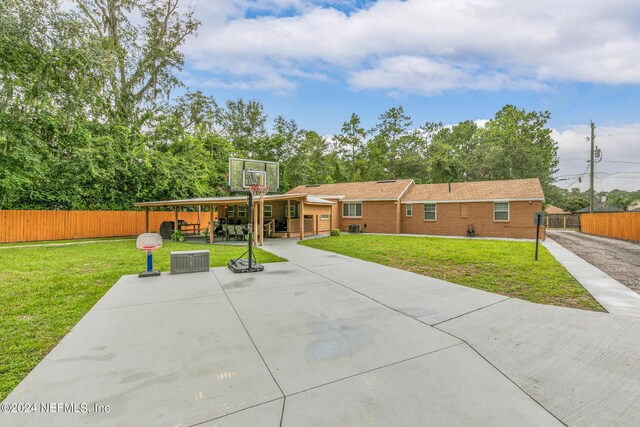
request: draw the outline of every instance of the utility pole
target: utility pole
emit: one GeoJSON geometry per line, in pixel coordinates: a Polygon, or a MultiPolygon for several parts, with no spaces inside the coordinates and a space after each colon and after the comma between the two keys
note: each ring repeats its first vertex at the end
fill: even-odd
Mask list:
{"type": "Polygon", "coordinates": [[[589,212],[593,214],[594,206],[594,157],[595,143],[594,145],[595,137],[595,125],[592,119],[590,123],[591,133],[590,140],[591,144],[590,155],[590,180],[589,203],[589,212]]]}

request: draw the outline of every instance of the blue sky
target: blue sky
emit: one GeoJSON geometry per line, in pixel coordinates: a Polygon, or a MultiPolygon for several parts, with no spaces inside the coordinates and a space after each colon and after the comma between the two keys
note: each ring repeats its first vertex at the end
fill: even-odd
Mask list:
{"type": "MultiPolygon", "coordinates": [[[[296,120],[300,126],[328,135],[335,134],[353,111],[360,115],[365,126],[372,126],[380,113],[393,106],[402,105],[418,126],[429,120],[451,124],[464,120],[487,120],[507,102],[528,110],[549,110],[560,157],[559,186],[569,186],[586,169],[588,125],[590,118],[597,122],[597,145],[604,151],[603,161],[597,165],[596,190],[640,189],[640,1],[618,0],[613,5],[597,0],[553,0],[523,1],[483,0],[392,0],[372,1],[338,0],[326,2],[309,0],[229,0],[220,2],[198,2],[195,15],[202,23],[198,36],[187,41],[184,50],[186,62],[182,76],[192,90],[198,89],[215,97],[220,104],[231,98],[260,99],[271,119],[280,114],[296,120]]],[[[574,184],[585,190],[587,179],[574,184]]]]}

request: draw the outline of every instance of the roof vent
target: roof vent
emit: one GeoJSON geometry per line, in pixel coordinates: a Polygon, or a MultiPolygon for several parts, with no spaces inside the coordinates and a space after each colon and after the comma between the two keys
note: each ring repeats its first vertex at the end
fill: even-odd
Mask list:
{"type": "Polygon", "coordinates": [[[320,187],[320,184],[313,184],[311,185],[305,185],[305,187],[320,187]]]}
{"type": "Polygon", "coordinates": [[[375,182],[379,183],[392,183],[397,181],[395,180],[382,180],[378,181],[375,182]]]}

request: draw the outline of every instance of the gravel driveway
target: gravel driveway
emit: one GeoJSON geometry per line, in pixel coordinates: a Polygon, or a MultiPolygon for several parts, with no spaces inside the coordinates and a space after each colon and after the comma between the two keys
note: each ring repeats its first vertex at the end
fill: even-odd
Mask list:
{"type": "Polygon", "coordinates": [[[631,242],[598,236],[589,235],[574,231],[564,231],[547,229],[547,236],[588,262],[640,294],[640,244],[631,242]]]}

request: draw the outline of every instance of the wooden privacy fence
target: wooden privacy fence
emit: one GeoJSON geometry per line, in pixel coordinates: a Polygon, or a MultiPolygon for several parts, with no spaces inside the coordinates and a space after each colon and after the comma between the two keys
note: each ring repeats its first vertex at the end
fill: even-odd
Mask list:
{"type": "Polygon", "coordinates": [[[546,227],[549,228],[561,228],[559,229],[573,228],[577,229],[580,228],[580,215],[574,214],[569,215],[565,214],[546,214],[546,227]]]}
{"type": "Polygon", "coordinates": [[[603,213],[581,214],[581,230],[585,233],[628,240],[640,241],[640,212],[621,212],[617,213],[603,213]]]}
{"type": "MultiPolygon", "coordinates": [[[[0,210],[0,243],[89,238],[128,236],[138,235],[146,231],[146,211],[48,211],[26,210],[0,210]]],[[[174,221],[175,215],[174,211],[149,211],[149,232],[159,232],[160,224],[165,221],[174,221]]],[[[198,212],[179,212],[179,219],[192,223],[198,222],[198,212]]],[[[200,212],[201,228],[209,227],[209,212],[200,212]]],[[[218,218],[216,212],[214,218],[218,218]]]]}

